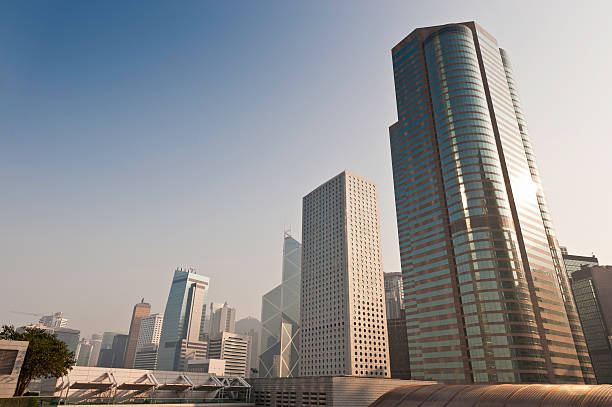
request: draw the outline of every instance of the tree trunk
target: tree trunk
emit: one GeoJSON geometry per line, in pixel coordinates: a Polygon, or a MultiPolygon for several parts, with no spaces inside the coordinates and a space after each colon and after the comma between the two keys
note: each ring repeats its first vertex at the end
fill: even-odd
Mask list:
{"type": "Polygon", "coordinates": [[[15,397],[22,396],[25,392],[31,381],[31,377],[22,377],[21,375],[19,376],[14,396],[15,397]]]}

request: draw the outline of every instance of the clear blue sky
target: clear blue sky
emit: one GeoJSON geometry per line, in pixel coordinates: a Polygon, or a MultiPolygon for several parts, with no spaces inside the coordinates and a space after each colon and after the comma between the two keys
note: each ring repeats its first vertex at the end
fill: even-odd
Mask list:
{"type": "Polygon", "coordinates": [[[156,312],[163,312],[174,267],[193,266],[211,278],[210,301],[226,301],[237,307],[239,317],[260,315],[261,295],[280,282],[282,231],[289,225],[300,240],[302,196],[346,168],[379,185],[385,271],[400,270],[387,126],[396,121],[390,49],[416,27],[475,19],[489,31],[510,54],[559,239],[575,253],[590,254],[593,250],[605,264],[612,262],[609,117],[612,107],[609,74],[612,70],[610,8],[607,2],[588,2],[576,8],[575,2],[395,2],[97,1],[1,1],[0,6],[0,268],[1,277],[0,322],[20,324],[34,319],[11,311],[42,313],[63,310],[73,326],[88,333],[110,330],[127,331],[132,306],[144,296],[156,312]]]}

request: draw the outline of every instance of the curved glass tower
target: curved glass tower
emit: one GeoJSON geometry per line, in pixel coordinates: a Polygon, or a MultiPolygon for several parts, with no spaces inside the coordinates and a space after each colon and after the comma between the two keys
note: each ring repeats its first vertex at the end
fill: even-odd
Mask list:
{"type": "Polygon", "coordinates": [[[511,382],[590,383],[594,379],[580,324],[575,311],[535,164],[508,57],[497,45],[497,41],[474,22],[417,29],[392,49],[398,117],[390,132],[411,370],[413,379],[430,379],[456,383],[485,382],[511,382]]]}

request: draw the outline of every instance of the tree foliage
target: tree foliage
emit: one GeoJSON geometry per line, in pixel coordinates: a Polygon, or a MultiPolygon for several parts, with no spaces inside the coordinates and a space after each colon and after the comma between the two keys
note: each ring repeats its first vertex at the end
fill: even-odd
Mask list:
{"type": "Polygon", "coordinates": [[[0,339],[24,341],[28,341],[29,345],[25,357],[18,380],[15,396],[21,396],[26,390],[32,379],[43,377],[61,377],[67,374],[75,363],[74,353],[69,350],[64,342],[42,329],[31,327],[27,328],[21,333],[16,331],[13,326],[6,326],[5,324],[0,332],[0,339]]]}

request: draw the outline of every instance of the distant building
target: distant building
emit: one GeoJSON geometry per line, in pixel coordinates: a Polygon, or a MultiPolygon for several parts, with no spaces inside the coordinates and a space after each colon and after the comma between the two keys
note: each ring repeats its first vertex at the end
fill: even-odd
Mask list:
{"type": "Polygon", "coordinates": [[[210,336],[217,336],[223,332],[235,332],[235,327],[236,309],[228,306],[227,301],[223,306],[215,311],[212,317],[211,327],[210,332],[210,336]]]}
{"type": "Polygon", "coordinates": [[[105,367],[109,368],[112,367],[113,359],[113,353],[112,348],[106,348],[100,350],[98,360],[96,364],[96,367],[105,367]]]}
{"type": "Polygon", "coordinates": [[[250,340],[249,336],[245,335],[227,332],[223,332],[218,337],[211,337],[208,350],[208,358],[213,359],[220,359],[225,360],[225,374],[235,376],[246,377],[249,342],[250,340]]]}
{"type": "Polygon", "coordinates": [[[80,331],[75,329],[65,328],[57,328],[48,331],[52,333],[59,339],[66,343],[69,350],[74,353],[75,357],[77,356],[77,353],[80,335],[80,331]]]}
{"type": "Polygon", "coordinates": [[[158,344],[152,343],[145,345],[141,346],[137,349],[134,362],[134,369],[144,369],[155,370],[157,369],[158,355],[158,344]]]}
{"type": "Polygon", "coordinates": [[[92,353],[93,345],[88,342],[84,337],[79,341],[77,353],[76,359],[77,359],[76,366],[90,366],[90,360],[92,353]]]}
{"type": "Polygon", "coordinates": [[[140,369],[157,369],[159,343],[161,335],[163,320],[163,314],[158,313],[142,318],[133,367],[140,369]]]}
{"type": "Polygon", "coordinates": [[[91,338],[90,343],[92,346],[91,354],[89,364],[89,366],[95,367],[97,364],[101,348],[102,340],[102,335],[96,334],[92,334],[91,338]]]}
{"type": "Polygon", "coordinates": [[[206,373],[213,374],[217,376],[225,376],[225,365],[226,361],[218,359],[196,359],[194,360],[189,360],[186,371],[189,372],[193,372],[206,373]]]}
{"type": "Polygon", "coordinates": [[[584,266],[579,270],[573,272],[571,281],[574,298],[580,319],[596,378],[599,384],[612,384],[612,274],[612,266],[584,266]]]}
{"type": "Polygon", "coordinates": [[[207,317],[205,318],[204,327],[204,332],[208,333],[209,334],[211,333],[211,329],[212,321],[214,314],[218,309],[222,308],[224,304],[222,303],[213,303],[211,302],[207,311],[208,313],[207,317]]]}
{"type": "Polygon", "coordinates": [[[128,335],[123,334],[119,334],[114,336],[111,351],[112,349],[112,362],[111,367],[118,368],[123,368],[125,364],[125,354],[129,337],[128,335]]]}
{"type": "Polygon", "coordinates": [[[139,304],[134,305],[130,326],[125,354],[124,367],[127,368],[133,368],[134,361],[141,325],[142,318],[149,316],[151,307],[149,303],[144,303],[144,297],[139,304]]]}
{"type": "Polygon", "coordinates": [[[189,354],[186,350],[202,348],[206,346],[203,322],[206,314],[206,298],[209,286],[209,278],[198,274],[192,269],[177,269],[174,274],[164,314],[158,357],[158,369],[163,370],[179,370],[184,363],[182,357],[189,354]]]}
{"type": "Polygon", "coordinates": [[[403,302],[403,287],[401,273],[396,272],[392,273],[385,273],[384,278],[385,296],[389,349],[390,371],[392,378],[403,379],[410,379],[410,364],[406,320],[403,302]]]}
{"type": "Polygon", "coordinates": [[[569,254],[566,247],[561,247],[562,256],[564,263],[567,276],[571,278],[573,273],[578,270],[580,270],[582,266],[595,266],[599,265],[598,260],[595,255],[589,256],[585,256],[579,255],[569,254]]]}
{"type": "Polygon", "coordinates": [[[388,378],[390,374],[380,238],[380,230],[377,191],[376,185],[354,174],[344,171],[303,197],[301,288],[301,318],[300,375],[307,376],[348,375],[388,378]]]}
{"type": "Polygon", "coordinates": [[[50,328],[62,328],[67,327],[68,323],[68,319],[64,318],[62,312],[57,312],[52,314],[44,316],[40,318],[39,323],[44,326],[50,328]]]}
{"type": "Polygon", "coordinates": [[[137,349],[143,346],[150,344],[159,344],[163,322],[163,314],[159,313],[155,313],[157,314],[152,314],[146,317],[142,318],[141,323],[140,330],[137,343],[137,349]]]}
{"type": "Polygon", "coordinates": [[[400,313],[403,308],[403,290],[401,272],[393,272],[391,273],[385,273],[384,276],[385,300],[386,306],[386,319],[396,319],[400,318],[400,313]]]}
{"type": "Polygon", "coordinates": [[[283,242],[282,269],[282,283],[262,296],[261,323],[261,341],[258,368],[258,377],[293,377],[299,375],[300,345],[300,301],[302,245],[285,231],[283,242]]]}

